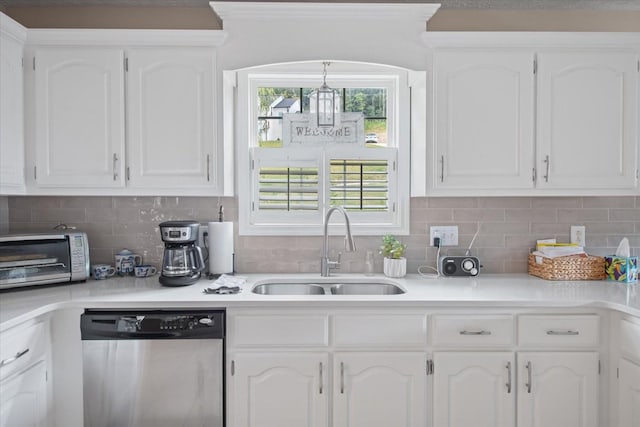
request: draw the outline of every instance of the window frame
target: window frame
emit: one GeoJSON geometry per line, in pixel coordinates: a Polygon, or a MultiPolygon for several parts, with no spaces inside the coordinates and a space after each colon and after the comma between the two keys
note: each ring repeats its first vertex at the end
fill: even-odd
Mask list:
{"type": "MultiPolygon", "coordinates": [[[[256,164],[268,158],[276,158],[292,148],[258,148],[258,126],[259,106],[257,100],[258,87],[317,87],[322,80],[321,62],[300,62],[295,63],[269,65],[237,70],[232,81],[234,93],[235,133],[234,137],[237,160],[238,205],[239,235],[267,235],[276,236],[299,235],[322,235],[324,214],[329,206],[330,159],[383,159],[388,161],[389,212],[375,212],[349,211],[353,234],[359,235],[379,235],[385,233],[404,235],[409,234],[410,154],[410,137],[411,91],[410,84],[412,71],[397,67],[349,62],[332,62],[327,75],[328,86],[336,88],[379,87],[387,88],[387,147],[368,148],[360,144],[356,148],[332,146],[326,150],[321,147],[305,147],[301,157],[286,155],[281,159],[285,162],[316,161],[319,167],[320,195],[318,211],[293,213],[285,211],[288,221],[281,221],[282,214],[254,210],[256,200],[259,169],[256,164]],[[258,150],[270,150],[275,153],[264,157],[256,156],[258,150]]],[[[329,226],[330,234],[344,233],[344,225],[338,221],[329,226]]],[[[232,99],[227,92],[226,99],[232,99]]]]}

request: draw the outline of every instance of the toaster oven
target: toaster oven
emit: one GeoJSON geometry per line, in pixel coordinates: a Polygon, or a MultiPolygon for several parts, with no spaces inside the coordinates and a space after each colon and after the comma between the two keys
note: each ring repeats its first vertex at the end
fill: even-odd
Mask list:
{"type": "Polygon", "coordinates": [[[87,234],[82,232],[66,232],[58,234],[40,234],[0,235],[0,290],[28,286],[56,283],[84,281],[89,277],[89,252],[87,234]]]}

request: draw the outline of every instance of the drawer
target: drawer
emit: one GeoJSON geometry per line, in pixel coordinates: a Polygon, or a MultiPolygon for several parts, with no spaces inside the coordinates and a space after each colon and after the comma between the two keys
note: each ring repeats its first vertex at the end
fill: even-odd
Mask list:
{"type": "Polygon", "coordinates": [[[363,314],[361,315],[334,315],[332,325],[333,345],[341,347],[381,347],[385,346],[394,347],[414,347],[422,349],[426,346],[427,330],[425,314],[389,315],[363,314]]]}
{"type": "Polygon", "coordinates": [[[315,347],[328,345],[328,315],[298,315],[293,314],[289,315],[238,315],[230,317],[230,337],[231,345],[235,347],[315,347]]]}
{"type": "Polygon", "coordinates": [[[513,316],[509,315],[433,315],[433,345],[440,346],[471,346],[475,347],[484,346],[504,346],[513,344],[514,327],[513,316]]]}
{"type": "Polygon", "coordinates": [[[520,315],[518,322],[518,341],[520,345],[525,346],[558,347],[590,347],[599,345],[599,316],[595,315],[520,315]]]}
{"type": "Polygon", "coordinates": [[[47,345],[45,332],[44,322],[39,322],[26,325],[21,325],[4,332],[0,336],[0,379],[6,378],[12,374],[20,371],[46,356],[47,345]]]}
{"type": "Polygon", "coordinates": [[[621,354],[626,357],[640,363],[640,323],[636,323],[622,318],[620,325],[620,340],[621,354]]]}

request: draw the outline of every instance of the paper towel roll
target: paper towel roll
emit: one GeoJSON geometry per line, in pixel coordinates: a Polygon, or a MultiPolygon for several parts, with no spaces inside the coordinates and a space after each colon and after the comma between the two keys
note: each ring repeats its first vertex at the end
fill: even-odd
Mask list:
{"type": "Polygon", "coordinates": [[[209,233],[208,237],[209,253],[209,274],[218,274],[233,273],[234,269],[234,235],[233,222],[208,222],[209,233]]]}

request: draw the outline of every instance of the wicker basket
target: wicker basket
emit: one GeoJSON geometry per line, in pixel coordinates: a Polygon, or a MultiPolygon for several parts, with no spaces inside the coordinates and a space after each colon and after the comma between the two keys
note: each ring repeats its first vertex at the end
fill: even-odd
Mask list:
{"type": "Polygon", "coordinates": [[[546,258],[542,257],[542,263],[537,263],[535,255],[529,253],[528,266],[528,274],[548,280],[603,280],[606,276],[605,271],[604,258],[596,256],[579,256],[581,255],[552,258],[546,258]]]}

